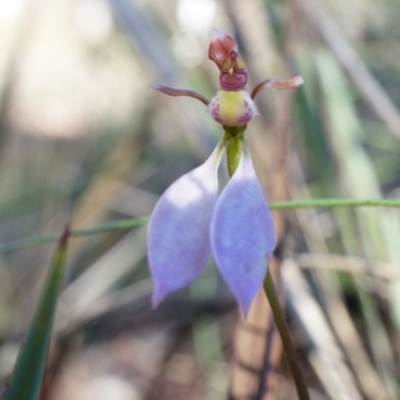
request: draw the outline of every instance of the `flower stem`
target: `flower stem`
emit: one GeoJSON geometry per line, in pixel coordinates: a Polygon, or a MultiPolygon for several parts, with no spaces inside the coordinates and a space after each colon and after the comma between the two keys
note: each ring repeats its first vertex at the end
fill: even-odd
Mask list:
{"type": "Polygon", "coordinates": [[[229,140],[226,150],[227,154],[227,164],[229,176],[232,177],[238,166],[240,161],[241,145],[241,138],[236,136],[229,140]]]}
{"type": "MultiPolygon", "coordinates": [[[[292,340],[289,329],[285,319],[283,311],[278,298],[273,280],[271,276],[270,270],[268,270],[264,283],[264,289],[270,305],[283,345],[293,377],[296,387],[298,395],[300,400],[309,400],[310,398],[307,387],[292,340]]],[[[244,137],[244,129],[230,128],[225,127],[225,137],[228,138],[227,153],[227,157],[228,171],[231,178],[239,164],[244,137]]]]}
{"type": "Polygon", "coordinates": [[[308,390],[303,373],[300,366],[298,357],[296,353],[287,323],[281,306],[278,297],[270,271],[268,271],[264,283],[264,289],[268,299],[274,318],[277,327],[280,335],[287,358],[293,377],[297,391],[300,400],[309,400],[310,398],[308,390]]]}
{"type": "Polygon", "coordinates": [[[227,164],[229,176],[231,178],[236,170],[239,164],[242,151],[243,142],[244,138],[244,134],[246,126],[236,127],[232,127],[224,126],[224,135],[223,140],[226,145],[227,164]]]}

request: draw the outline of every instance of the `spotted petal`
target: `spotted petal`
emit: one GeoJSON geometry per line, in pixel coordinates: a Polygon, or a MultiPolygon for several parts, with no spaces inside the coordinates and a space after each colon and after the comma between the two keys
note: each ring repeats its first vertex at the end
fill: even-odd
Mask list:
{"type": "Polygon", "coordinates": [[[148,238],[148,255],[150,267],[154,282],[152,303],[155,308],[169,293],[187,285],[197,278],[205,266],[211,254],[209,231],[210,222],[218,194],[218,180],[217,173],[222,151],[218,147],[205,163],[180,178],[170,186],[160,199],[155,208],[149,225],[148,238]]]}
{"type": "Polygon", "coordinates": [[[213,252],[218,268],[237,300],[244,316],[246,316],[256,293],[260,290],[266,274],[268,258],[272,255],[275,245],[275,236],[272,216],[265,196],[256,176],[249,151],[246,149],[242,154],[238,168],[222,193],[216,205],[211,224],[211,243],[213,252]]]}

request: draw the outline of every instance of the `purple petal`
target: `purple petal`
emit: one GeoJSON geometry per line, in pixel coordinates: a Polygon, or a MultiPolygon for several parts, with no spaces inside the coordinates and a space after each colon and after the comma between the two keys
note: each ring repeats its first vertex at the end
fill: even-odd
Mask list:
{"type": "Polygon", "coordinates": [[[246,316],[256,293],[260,290],[266,274],[268,258],[272,255],[275,245],[275,235],[272,216],[268,206],[267,200],[259,183],[254,169],[249,151],[245,150],[241,157],[241,161],[235,173],[222,193],[216,205],[211,224],[211,243],[214,256],[219,269],[238,302],[244,316],[246,316]]]}
{"type": "Polygon", "coordinates": [[[205,163],[182,177],[172,184],[162,196],[154,209],[149,226],[148,237],[148,256],[150,267],[154,282],[152,303],[155,308],[169,293],[187,285],[197,278],[205,266],[211,254],[209,235],[209,226],[213,211],[218,195],[218,180],[217,173],[222,154],[221,148],[217,148],[205,163]]]}

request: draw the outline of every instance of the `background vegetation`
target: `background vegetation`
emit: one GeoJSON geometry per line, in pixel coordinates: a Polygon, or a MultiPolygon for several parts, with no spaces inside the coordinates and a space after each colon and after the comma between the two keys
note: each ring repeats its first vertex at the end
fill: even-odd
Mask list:
{"type": "MultiPolygon", "coordinates": [[[[307,83],[298,91],[264,91],[257,100],[260,116],[247,127],[257,171],[270,201],[318,198],[398,198],[400,187],[400,5],[394,0],[317,1],[207,0],[55,0],[0,0],[0,381],[4,385],[12,370],[21,341],[26,333],[56,245],[52,244],[17,249],[52,234],[60,234],[69,219],[73,229],[84,229],[110,221],[150,215],[158,197],[176,178],[202,162],[220,138],[221,128],[208,117],[202,104],[187,98],[169,98],[150,89],[151,83],[193,89],[211,98],[218,88],[218,70],[206,57],[212,27],[235,36],[250,72],[250,87],[267,78],[285,79],[300,73],[307,83]]],[[[43,395],[44,400],[221,399],[293,399],[296,395],[266,300],[260,295],[247,322],[239,321],[236,305],[212,263],[196,284],[169,297],[155,312],[150,309],[151,282],[146,261],[146,226],[120,230],[71,239],[67,255],[66,277],[59,302],[43,395]]],[[[275,211],[279,243],[275,258],[271,261],[313,399],[400,399],[400,215],[397,209],[346,208],[275,211]]]]}

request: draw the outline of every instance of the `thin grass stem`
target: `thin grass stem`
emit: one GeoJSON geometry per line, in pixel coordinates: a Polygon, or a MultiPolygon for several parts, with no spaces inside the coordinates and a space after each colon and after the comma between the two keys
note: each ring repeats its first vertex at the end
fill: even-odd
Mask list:
{"type": "MultiPolygon", "coordinates": [[[[270,203],[270,208],[274,210],[287,210],[307,208],[350,208],[373,207],[400,208],[400,200],[394,199],[364,199],[360,200],[348,199],[308,199],[310,200],[288,201],[283,201],[270,203]]],[[[81,229],[71,231],[71,237],[83,236],[121,230],[125,230],[144,225],[149,221],[150,217],[137,218],[113,221],[108,222],[91,228],[81,229]]],[[[0,254],[10,253],[15,251],[39,246],[56,242],[59,238],[59,233],[51,235],[39,237],[32,237],[18,240],[6,243],[0,244],[0,254]]]]}
{"type": "MultiPolygon", "coordinates": [[[[144,225],[149,221],[149,217],[143,217],[139,218],[111,221],[94,227],[82,229],[72,230],[70,233],[70,237],[74,237],[85,236],[121,230],[127,230],[144,225]]],[[[10,253],[16,251],[56,242],[59,240],[60,235],[58,234],[51,235],[40,237],[33,237],[14,241],[8,243],[0,244],[0,254],[10,253]]]]}

